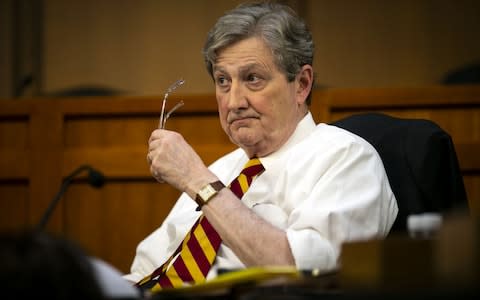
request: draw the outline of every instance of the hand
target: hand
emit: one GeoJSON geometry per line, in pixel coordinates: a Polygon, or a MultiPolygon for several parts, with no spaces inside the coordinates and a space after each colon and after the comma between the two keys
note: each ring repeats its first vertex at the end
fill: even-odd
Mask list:
{"type": "Polygon", "coordinates": [[[216,179],[208,169],[198,155],[188,143],[184,140],[183,136],[176,132],[162,129],[157,129],[152,132],[149,141],[149,145],[147,159],[150,164],[150,169],[151,173],[156,180],[160,182],[167,182],[179,190],[187,193],[193,198],[196,192],[206,183],[216,179]]]}

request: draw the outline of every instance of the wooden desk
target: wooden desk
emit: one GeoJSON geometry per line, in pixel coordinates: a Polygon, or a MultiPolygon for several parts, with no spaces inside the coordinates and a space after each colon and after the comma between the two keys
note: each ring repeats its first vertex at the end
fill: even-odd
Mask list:
{"type": "Polygon", "coordinates": [[[344,244],[342,250],[339,277],[339,285],[343,290],[368,292],[381,291],[398,293],[404,291],[477,291],[480,281],[480,219],[466,216],[456,215],[446,219],[440,231],[435,237],[428,239],[413,239],[407,236],[393,236],[383,240],[369,241],[344,244]]]}
{"type": "Polygon", "coordinates": [[[382,240],[349,243],[344,245],[341,257],[341,265],[339,271],[315,276],[305,274],[298,278],[283,278],[259,282],[243,282],[239,284],[233,284],[229,287],[215,290],[162,292],[155,295],[154,300],[169,299],[256,299],[266,300],[271,299],[428,299],[464,299],[464,297],[475,298],[480,295],[480,254],[478,247],[480,240],[480,220],[462,216],[453,216],[446,220],[438,235],[432,239],[413,239],[406,236],[395,236],[382,240]]]}

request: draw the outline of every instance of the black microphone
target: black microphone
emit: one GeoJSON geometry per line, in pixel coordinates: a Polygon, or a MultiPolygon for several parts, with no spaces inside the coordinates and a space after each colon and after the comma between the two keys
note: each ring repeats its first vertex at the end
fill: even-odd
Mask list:
{"type": "Polygon", "coordinates": [[[105,182],[105,178],[103,174],[97,170],[88,165],[82,165],[76,169],[64,179],[61,186],[59,190],[55,196],[52,200],[44,213],[40,222],[38,224],[36,229],[40,231],[43,230],[51,215],[55,207],[75,177],[84,171],[88,171],[88,183],[92,186],[98,188],[102,187],[105,182]]]}

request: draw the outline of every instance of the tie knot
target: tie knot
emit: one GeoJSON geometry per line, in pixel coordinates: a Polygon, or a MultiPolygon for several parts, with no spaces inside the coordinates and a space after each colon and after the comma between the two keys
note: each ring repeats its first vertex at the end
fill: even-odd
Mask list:
{"type": "Polygon", "coordinates": [[[263,171],[265,169],[264,168],[262,164],[258,158],[252,158],[246,163],[241,173],[249,177],[253,177],[257,175],[263,171]]]}

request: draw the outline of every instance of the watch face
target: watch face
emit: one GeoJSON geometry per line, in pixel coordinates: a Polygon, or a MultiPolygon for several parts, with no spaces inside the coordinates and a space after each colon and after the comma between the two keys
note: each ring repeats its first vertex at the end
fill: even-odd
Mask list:
{"type": "Polygon", "coordinates": [[[199,191],[199,195],[204,201],[208,201],[212,196],[216,194],[217,191],[210,185],[208,185],[203,188],[203,189],[199,191]]]}

